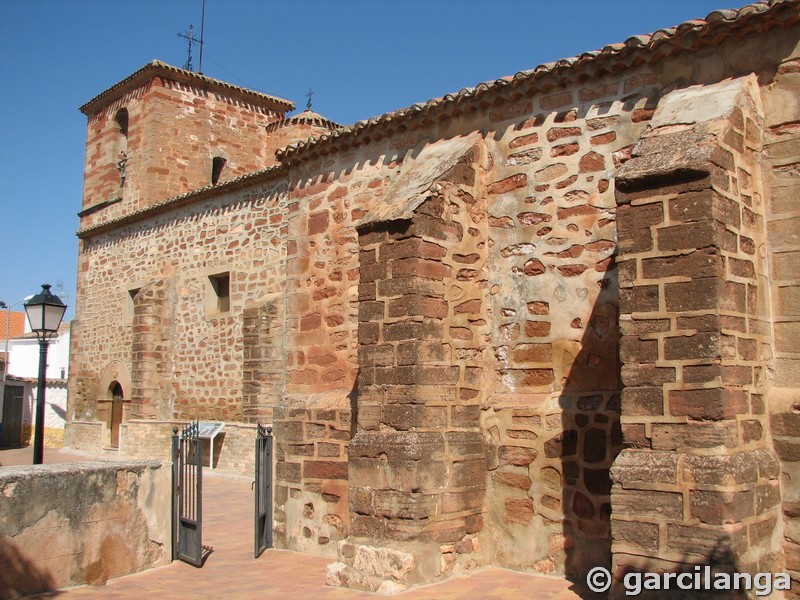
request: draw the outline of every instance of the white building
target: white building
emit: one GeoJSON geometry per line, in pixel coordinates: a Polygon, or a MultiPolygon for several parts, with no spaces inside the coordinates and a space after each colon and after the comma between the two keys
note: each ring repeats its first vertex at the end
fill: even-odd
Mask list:
{"type": "MultiPolygon", "coordinates": [[[[10,340],[8,369],[2,407],[2,428],[0,432],[0,447],[12,447],[32,443],[39,365],[39,342],[34,333],[27,333],[10,340]]],[[[67,383],[69,368],[70,323],[64,323],[59,329],[58,335],[50,341],[47,359],[45,405],[45,423],[44,440],[46,446],[58,447],[62,445],[67,405],[67,383]]]]}

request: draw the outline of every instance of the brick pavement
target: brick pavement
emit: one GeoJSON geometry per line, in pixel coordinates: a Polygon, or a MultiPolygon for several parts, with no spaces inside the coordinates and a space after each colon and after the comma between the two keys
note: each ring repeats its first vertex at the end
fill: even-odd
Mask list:
{"type": "MultiPolygon", "coordinates": [[[[379,597],[373,594],[324,586],[325,568],[333,559],[280,550],[266,550],[259,559],[253,559],[253,503],[250,479],[216,472],[204,474],[203,543],[213,548],[203,567],[198,569],[177,560],[172,564],[110,581],[104,586],[83,586],[55,592],[60,599],[99,598],[112,600],[180,597],[188,600],[219,598],[325,598],[345,600],[379,597]]],[[[560,578],[531,575],[503,569],[489,568],[473,575],[419,588],[396,597],[402,600],[448,600],[458,598],[569,600],[601,598],[583,588],[560,578]]],[[[30,464],[30,448],[0,451],[0,465],[30,464]]],[[[58,450],[45,450],[45,462],[69,462],[92,459],[89,455],[58,450]]]]}

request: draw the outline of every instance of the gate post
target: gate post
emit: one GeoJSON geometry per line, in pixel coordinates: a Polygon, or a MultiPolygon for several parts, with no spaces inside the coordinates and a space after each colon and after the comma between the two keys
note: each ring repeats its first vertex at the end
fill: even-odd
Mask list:
{"type": "Polygon", "coordinates": [[[257,434],[255,446],[256,455],[255,490],[255,521],[254,525],[255,540],[254,557],[258,558],[264,550],[273,546],[272,539],[273,517],[272,472],[272,450],[273,444],[272,427],[263,427],[259,424],[257,430],[257,434]]]}
{"type": "Polygon", "coordinates": [[[171,530],[172,552],[172,560],[176,560],[178,551],[177,536],[178,519],[179,497],[179,475],[180,463],[179,459],[180,443],[178,432],[178,427],[174,425],[173,432],[171,450],[172,472],[172,526],[171,530]]]}

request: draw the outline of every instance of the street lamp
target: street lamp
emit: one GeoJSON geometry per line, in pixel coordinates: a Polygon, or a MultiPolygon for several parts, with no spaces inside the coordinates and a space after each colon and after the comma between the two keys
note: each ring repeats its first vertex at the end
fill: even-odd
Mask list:
{"type": "Polygon", "coordinates": [[[50,340],[57,332],[67,307],[59,298],[51,293],[49,284],[43,284],[41,292],[30,299],[24,305],[28,320],[32,331],[36,333],[40,350],[34,437],[33,464],[43,464],[43,441],[45,388],[48,344],[50,340]]]}

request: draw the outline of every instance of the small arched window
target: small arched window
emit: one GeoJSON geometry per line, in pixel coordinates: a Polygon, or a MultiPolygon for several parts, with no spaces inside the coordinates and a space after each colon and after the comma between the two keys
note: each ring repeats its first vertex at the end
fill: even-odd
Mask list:
{"type": "Polygon", "coordinates": [[[224,168],[226,163],[226,159],[222,157],[218,156],[213,158],[212,163],[212,170],[211,181],[212,185],[217,184],[219,180],[224,168]]]}
{"type": "Polygon", "coordinates": [[[128,136],[128,128],[129,116],[128,112],[126,108],[121,108],[116,114],[115,121],[118,127],[120,134],[126,137],[128,136]]]}

